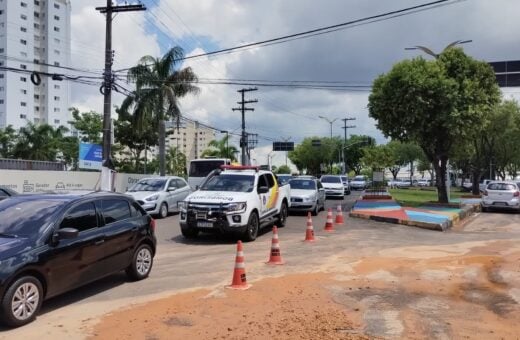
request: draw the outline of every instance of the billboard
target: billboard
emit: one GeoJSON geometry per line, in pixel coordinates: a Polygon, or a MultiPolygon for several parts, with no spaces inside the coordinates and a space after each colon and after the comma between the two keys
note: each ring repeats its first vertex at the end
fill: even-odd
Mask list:
{"type": "Polygon", "coordinates": [[[293,151],[294,149],[294,142],[273,142],[273,151],[293,151]]]}
{"type": "Polygon", "coordinates": [[[498,83],[500,87],[516,87],[520,86],[520,60],[516,60],[512,61],[507,61],[491,62],[489,63],[493,68],[498,83]]]}
{"type": "Polygon", "coordinates": [[[101,170],[102,166],[102,146],[98,144],[80,143],[79,150],[79,169],[86,169],[101,170]]]}

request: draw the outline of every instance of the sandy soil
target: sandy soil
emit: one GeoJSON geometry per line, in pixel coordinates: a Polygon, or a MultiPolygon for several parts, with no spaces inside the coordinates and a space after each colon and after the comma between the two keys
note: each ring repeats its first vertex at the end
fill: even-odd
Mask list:
{"type": "Polygon", "coordinates": [[[412,247],[382,251],[377,256],[359,259],[354,262],[352,258],[338,258],[338,261],[352,262],[350,271],[293,275],[256,281],[248,291],[237,291],[221,288],[212,291],[204,290],[176,295],[114,312],[104,316],[90,332],[92,339],[306,339],[425,338],[448,339],[480,338],[491,339],[520,339],[520,248],[509,240],[469,245],[463,249],[449,246],[431,247],[412,247]]]}

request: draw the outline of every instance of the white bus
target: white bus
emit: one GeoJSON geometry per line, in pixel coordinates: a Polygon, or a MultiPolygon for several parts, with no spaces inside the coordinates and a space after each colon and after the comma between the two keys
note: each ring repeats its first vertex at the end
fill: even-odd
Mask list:
{"type": "Polygon", "coordinates": [[[208,174],[215,169],[219,169],[221,165],[231,165],[231,160],[222,158],[205,158],[201,159],[197,159],[191,160],[189,164],[188,177],[188,183],[193,190],[196,190],[197,188],[208,174]]]}

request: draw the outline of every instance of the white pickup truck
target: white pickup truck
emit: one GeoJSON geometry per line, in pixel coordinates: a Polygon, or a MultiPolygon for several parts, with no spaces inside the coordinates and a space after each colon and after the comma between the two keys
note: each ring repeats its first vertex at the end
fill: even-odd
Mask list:
{"type": "Polygon", "coordinates": [[[206,180],[199,189],[188,196],[183,202],[179,202],[180,216],[180,226],[183,236],[187,238],[195,238],[201,232],[212,232],[231,233],[237,235],[244,241],[252,241],[256,239],[259,229],[273,223],[282,228],[286,222],[290,201],[290,185],[279,185],[275,176],[270,171],[261,171],[258,167],[244,166],[222,166],[222,170],[206,180]]]}

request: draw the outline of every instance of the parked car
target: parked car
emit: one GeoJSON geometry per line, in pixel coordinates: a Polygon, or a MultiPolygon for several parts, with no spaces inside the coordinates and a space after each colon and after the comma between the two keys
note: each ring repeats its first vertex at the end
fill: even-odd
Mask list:
{"type": "Polygon", "coordinates": [[[141,280],[148,276],[152,268],[154,255],[156,251],[155,222],[131,197],[123,194],[96,192],[78,194],[73,192],[66,194],[42,194],[18,195],[0,202],[0,284],[0,320],[6,325],[14,327],[26,324],[34,320],[44,300],[125,269],[130,279],[141,280]]]}
{"type": "Polygon", "coordinates": [[[326,197],[338,197],[343,199],[345,194],[345,189],[342,181],[341,176],[335,175],[324,175],[319,179],[325,189],[326,197]]]}
{"type": "Polygon", "coordinates": [[[368,188],[368,179],[365,177],[367,176],[359,175],[357,176],[355,176],[350,183],[351,189],[356,190],[363,190],[367,188],[368,188]]]}
{"type": "Polygon", "coordinates": [[[276,177],[280,185],[284,185],[288,183],[293,177],[292,175],[288,174],[278,174],[280,175],[276,175],[276,177]]]}
{"type": "Polygon", "coordinates": [[[481,205],[483,211],[486,211],[490,209],[497,209],[514,210],[520,213],[520,184],[515,182],[501,181],[495,181],[487,185],[487,186],[483,193],[481,205]]]}
{"type": "Polygon", "coordinates": [[[489,184],[494,181],[489,179],[486,179],[482,180],[479,184],[479,190],[480,192],[484,192],[488,185],[489,184]]]}
{"type": "Polygon", "coordinates": [[[15,191],[6,187],[4,187],[0,186],[0,201],[12,196],[18,195],[19,194],[15,191]]]}
{"type": "Polygon", "coordinates": [[[421,179],[417,181],[417,186],[422,187],[428,187],[432,185],[431,180],[423,179],[421,179]]]}
{"type": "Polygon", "coordinates": [[[318,215],[319,211],[324,210],[326,197],[325,190],[321,182],[316,179],[314,179],[296,177],[288,181],[291,189],[291,206],[288,211],[300,211],[311,212],[314,216],[318,215]]]}
{"type": "Polygon", "coordinates": [[[341,178],[344,188],[344,192],[346,195],[350,195],[351,193],[351,189],[348,177],[342,175],[341,178]]]}
{"type": "Polygon", "coordinates": [[[156,215],[160,218],[166,218],[169,212],[179,211],[177,202],[183,201],[192,191],[189,185],[182,177],[170,176],[167,177],[161,177],[145,178],[140,180],[129,189],[126,193],[134,198],[149,214],[156,215]]]}

